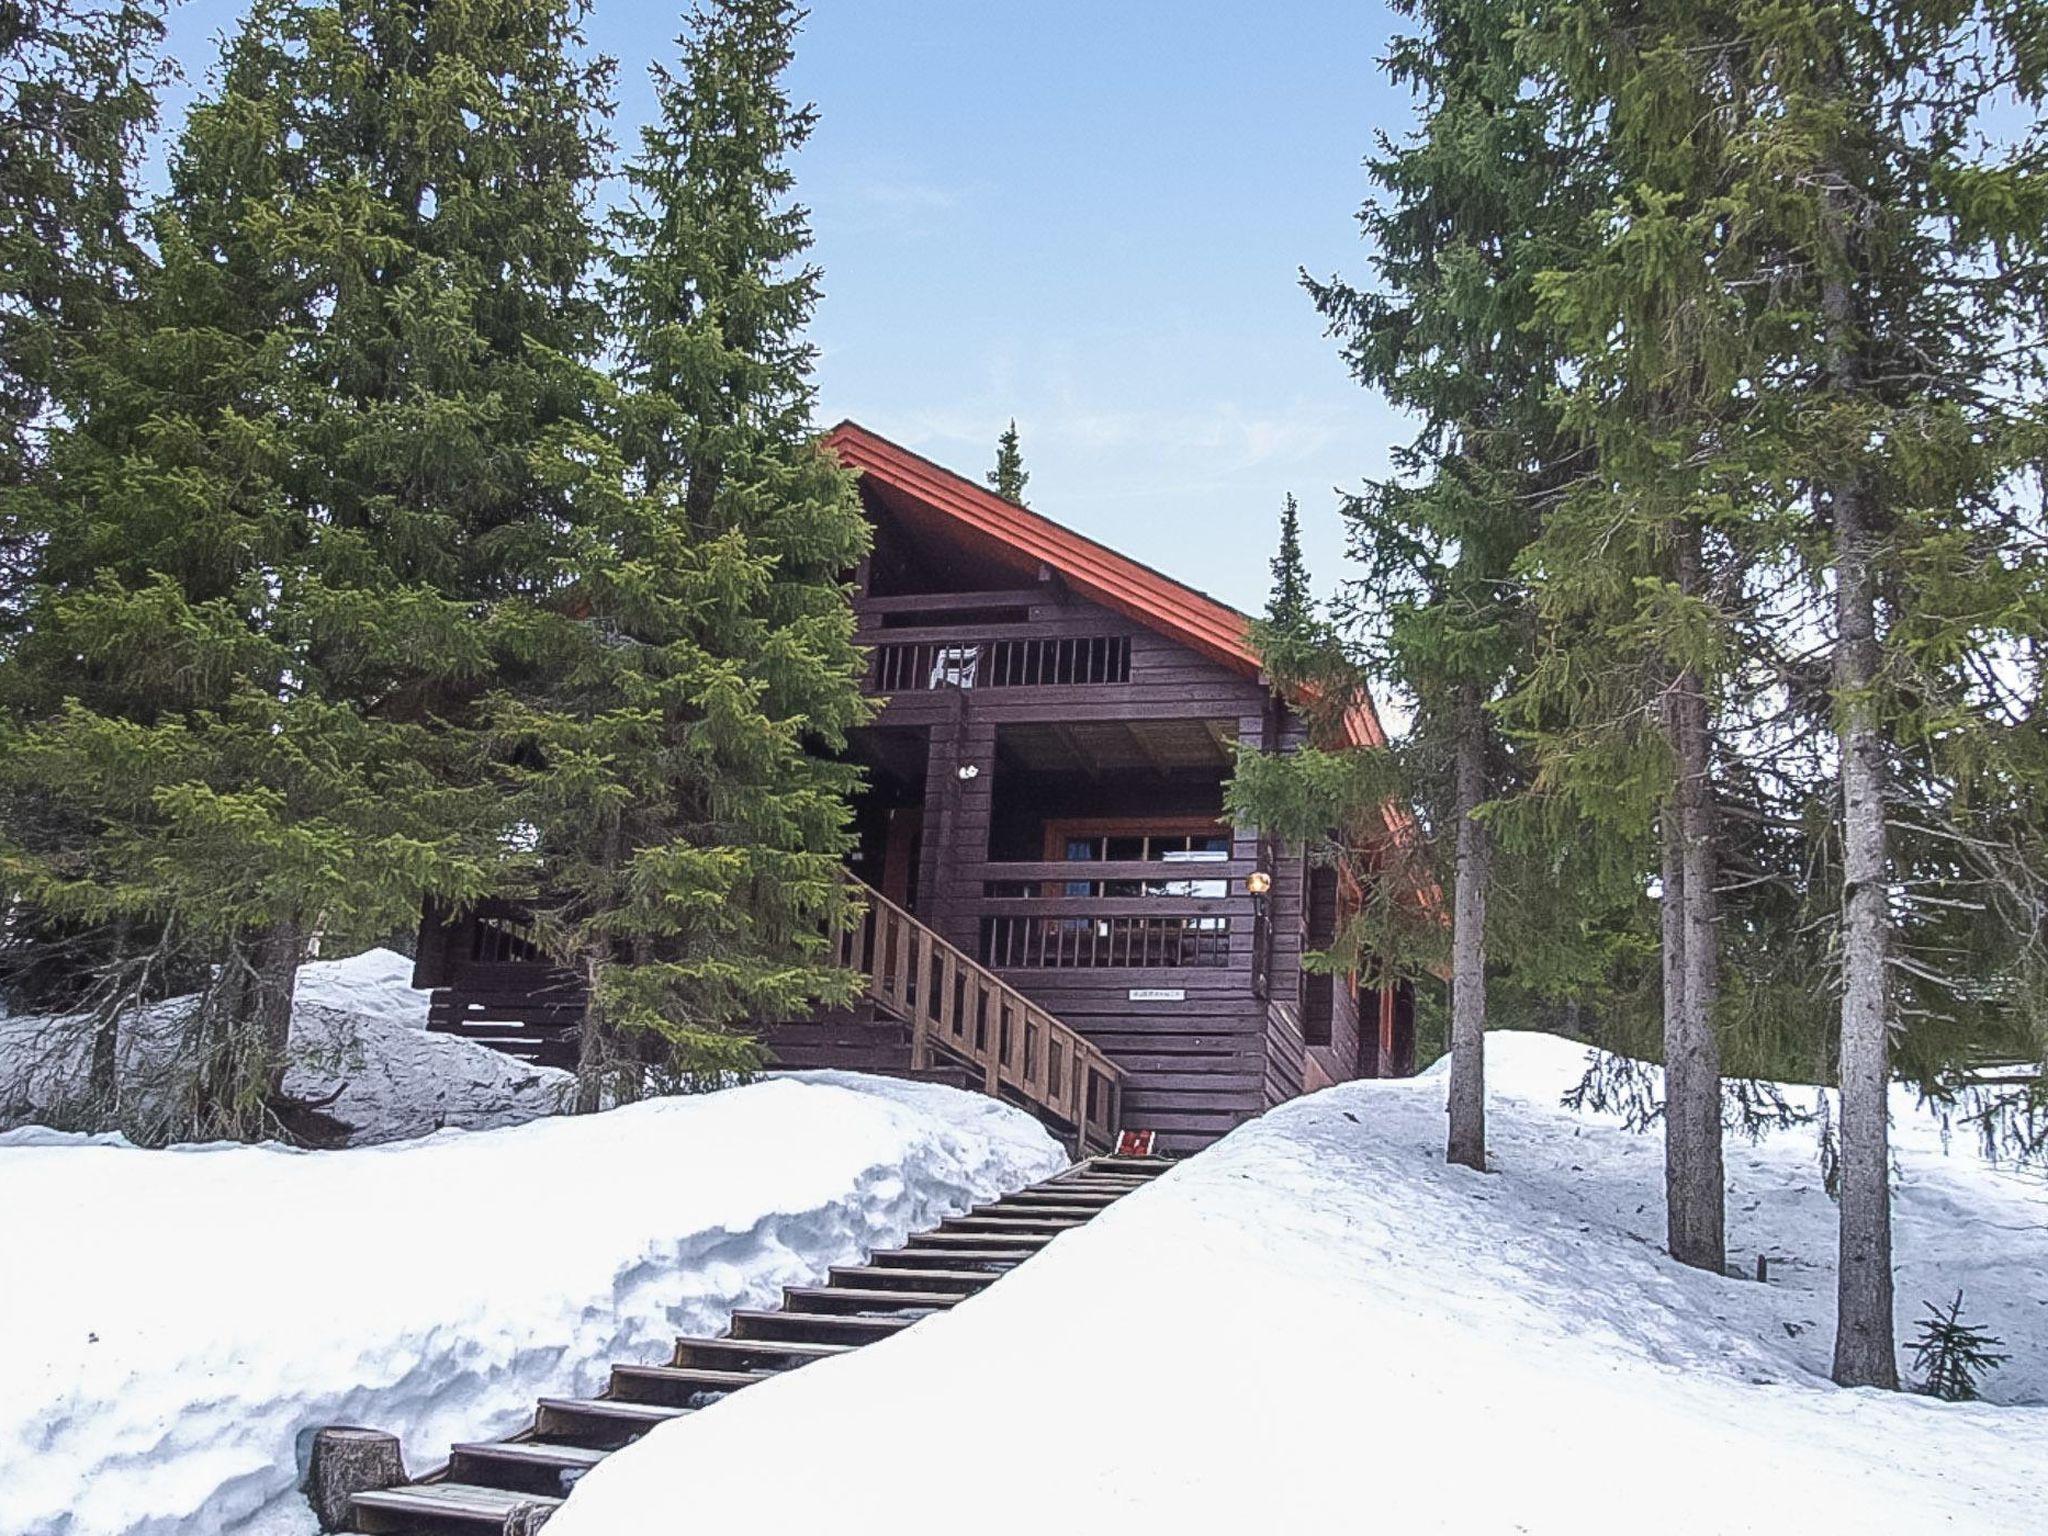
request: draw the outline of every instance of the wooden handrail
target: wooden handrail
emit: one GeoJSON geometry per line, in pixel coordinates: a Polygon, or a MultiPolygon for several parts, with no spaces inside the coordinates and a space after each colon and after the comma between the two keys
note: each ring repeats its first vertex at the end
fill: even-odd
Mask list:
{"type": "Polygon", "coordinates": [[[980,1074],[983,1090],[993,1097],[1009,1097],[1072,1128],[1081,1155],[1113,1149],[1119,1129],[1124,1072],[1089,1041],[877,891],[855,879],[863,912],[837,939],[836,962],[866,976],[868,996],[912,1027],[912,1067],[924,1070],[947,1058],[980,1074]]]}
{"type": "Polygon", "coordinates": [[[1119,860],[1111,861],[1045,860],[963,863],[954,868],[955,878],[965,884],[1126,880],[1157,881],[1241,880],[1260,867],[1256,858],[1209,861],[1169,862],[1154,860],[1119,860]]]}

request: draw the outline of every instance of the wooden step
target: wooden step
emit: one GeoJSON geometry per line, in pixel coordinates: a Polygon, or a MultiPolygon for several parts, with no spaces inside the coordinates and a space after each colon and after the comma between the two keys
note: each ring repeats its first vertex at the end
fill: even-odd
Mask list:
{"type": "Polygon", "coordinates": [[[785,1290],[785,1311],[791,1313],[846,1313],[912,1310],[943,1310],[969,1298],[967,1293],[959,1291],[920,1291],[826,1287],[792,1287],[785,1290]]]}
{"type": "Polygon", "coordinates": [[[1017,1231],[1000,1232],[940,1230],[911,1234],[906,1243],[906,1249],[936,1249],[970,1251],[977,1249],[1002,1250],[1027,1249],[1034,1252],[1052,1240],[1056,1233],[1017,1231]]]}
{"type": "MultiPolygon", "coordinates": [[[[572,1471],[588,1470],[611,1453],[600,1449],[532,1440],[457,1443],[451,1450],[451,1466],[467,1460],[481,1460],[572,1471]]],[[[631,1406],[637,1408],[649,1406],[636,1404],[631,1406]]]]}
{"type": "Polygon", "coordinates": [[[874,1264],[859,1266],[834,1266],[828,1277],[831,1286],[899,1291],[911,1290],[972,1291],[984,1288],[1000,1277],[991,1271],[951,1268],[890,1267],[874,1264]]]}
{"type": "Polygon", "coordinates": [[[1120,1191],[1092,1191],[1077,1187],[1065,1188],[1035,1188],[1019,1191],[1003,1197],[996,1203],[1024,1208],[1037,1208],[1050,1206],[1067,1207],[1084,1207],[1099,1211],[1123,1197],[1120,1191]]]}
{"type": "Polygon", "coordinates": [[[1156,1175],[1176,1166],[1176,1159],[1156,1156],[1148,1157],[1131,1157],[1105,1154],[1086,1159],[1082,1166],[1091,1171],[1118,1173],[1142,1173],[1156,1175]]]}
{"type": "Polygon", "coordinates": [[[954,1268],[979,1273],[992,1278],[1008,1271],[1034,1254],[1037,1248],[1004,1245],[991,1248],[903,1248],[879,1251],[870,1256],[870,1264],[882,1268],[941,1269],[954,1268]]]}
{"type": "Polygon", "coordinates": [[[1046,1216],[997,1216],[977,1214],[946,1219],[937,1230],[941,1233],[966,1234],[1015,1234],[1021,1237],[1036,1235],[1052,1236],[1085,1224],[1088,1217],[1046,1216]]]}
{"type": "Polygon", "coordinates": [[[786,1369],[845,1352],[854,1347],[847,1344],[731,1338],[708,1339],[681,1337],[676,1342],[671,1365],[758,1369],[786,1369]]]}
{"type": "Polygon", "coordinates": [[[970,1217],[993,1217],[1032,1220],[1043,1218],[1059,1218],[1076,1225],[1085,1223],[1099,1213],[1103,1207],[1085,1205],[1021,1204],[1004,1200],[972,1207],[968,1213],[970,1217]]]}
{"type": "Polygon", "coordinates": [[[660,1423],[692,1411],[683,1407],[610,1398],[572,1398],[544,1397],[539,1400],[534,1433],[550,1441],[612,1449],[630,1442],[660,1423]]]}
{"type": "Polygon", "coordinates": [[[890,1335],[912,1324],[916,1319],[908,1315],[887,1317],[836,1316],[831,1314],[771,1311],[741,1311],[733,1313],[733,1332],[736,1337],[791,1339],[809,1342],[834,1342],[862,1345],[890,1335]]]}
{"type": "Polygon", "coordinates": [[[1143,1160],[1097,1156],[1070,1168],[1064,1173],[1119,1178],[1151,1178],[1159,1176],[1176,1166],[1175,1160],[1162,1158],[1143,1160]]]}
{"type": "Polygon", "coordinates": [[[438,1532],[479,1531],[501,1536],[507,1517],[524,1505],[559,1507],[561,1498],[471,1484],[435,1481],[354,1495],[351,1510],[357,1530],[372,1533],[413,1531],[421,1527],[438,1532]]]}
{"type": "Polygon", "coordinates": [[[821,1045],[852,1044],[860,1045],[910,1043],[911,1031],[908,1025],[893,1020],[848,1018],[837,1020],[772,1025],[763,1036],[763,1042],[779,1054],[785,1046],[806,1047],[821,1045]]]}
{"type": "Polygon", "coordinates": [[[645,1365],[621,1363],[612,1367],[611,1390],[615,1398],[685,1407],[700,1406],[699,1400],[744,1388],[774,1376],[774,1371],[748,1371],[696,1366],[645,1365]]]}
{"type": "Polygon", "coordinates": [[[489,1486],[556,1497],[564,1497],[573,1481],[610,1454],[610,1450],[526,1440],[456,1444],[452,1449],[445,1477],[451,1482],[489,1486]]]}

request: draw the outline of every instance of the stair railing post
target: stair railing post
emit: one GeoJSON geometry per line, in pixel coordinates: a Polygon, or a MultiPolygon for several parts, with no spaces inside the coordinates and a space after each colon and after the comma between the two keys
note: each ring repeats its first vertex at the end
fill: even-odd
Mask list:
{"type": "Polygon", "coordinates": [[[971,1024],[977,1048],[985,1052],[983,1092],[990,1097],[999,1099],[1001,1086],[1001,999],[991,976],[976,975],[975,980],[976,1001],[971,1024]]]}
{"type": "Polygon", "coordinates": [[[930,1023],[935,982],[932,933],[920,925],[914,932],[914,946],[917,958],[911,1013],[912,1024],[911,1063],[913,1070],[928,1070],[931,1064],[930,1023]]]}

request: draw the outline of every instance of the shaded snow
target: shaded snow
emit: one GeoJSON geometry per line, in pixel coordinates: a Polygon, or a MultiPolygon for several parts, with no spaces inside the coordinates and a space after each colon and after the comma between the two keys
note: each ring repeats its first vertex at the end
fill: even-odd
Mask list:
{"type": "Polygon", "coordinates": [[[445,1131],[418,1141],[326,1153],[225,1145],[144,1152],[113,1139],[18,1131],[0,1139],[0,1532],[58,1536],[311,1531],[311,1515],[295,1487],[303,1444],[322,1423],[368,1423],[401,1432],[414,1470],[436,1463],[453,1440],[513,1431],[528,1421],[536,1395],[594,1392],[613,1358],[661,1360],[675,1333],[719,1333],[734,1306],[771,1304],[785,1284],[801,1283],[975,1202],[1056,1171],[1065,1157],[1034,1120],[979,1096],[945,1088],[818,1074],[487,1132],[445,1131]]]}
{"type": "Polygon", "coordinates": [[[412,959],[391,949],[374,948],[349,959],[308,962],[299,969],[294,996],[295,1006],[316,1005],[345,1012],[376,1017],[391,1023],[425,1029],[431,992],[411,986],[412,959]]]}
{"type": "MultiPolygon", "coordinates": [[[[374,949],[345,960],[308,962],[298,973],[285,1092],[294,1098],[316,1104],[336,1123],[337,1140],[363,1145],[419,1136],[444,1127],[490,1128],[521,1123],[566,1109],[574,1088],[570,1073],[534,1066],[472,1041],[426,1032],[429,993],[411,987],[412,960],[389,949],[374,949]]],[[[84,1090],[90,1037],[86,1021],[0,1014],[0,1112],[18,1124],[84,1090]]],[[[125,1091],[146,1100],[174,1092],[177,1076],[169,1048],[193,999],[179,997],[149,1007],[123,1029],[120,1052],[125,1091]]]]}
{"type": "Polygon", "coordinates": [[[768,1529],[905,1534],[957,1530],[964,1510],[985,1536],[1040,1530],[1315,1531],[1700,1536],[1838,1529],[1879,1536],[1949,1531],[2037,1536],[2048,1473],[2048,1196],[2038,1182],[1991,1167],[1900,1098],[1897,1256],[1902,1337],[1927,1299],[1968,1291],[1967,1315],[2004,1338],[2014,1362],[1989,1382],[2002,1407],[1835,1388],[1828,1380],[1835,1209],[1819,1189],[1811,1127],[1729,1145],[1730,1225],[1735,1262],[1775,1256],[1769,1284],[1689,1271],[1663,1256],[1660,1141],[1558,1106],[1585,1066],[1584,1048],[1541,1035],[1490,1036],[1492,1172],[1480,1176],[1442,1160],[1444,1077],[1344,1085],[1279,1108],[1072,1233],[982,1295],[887,1342],[759,1386],[655,1432],[581,1481],[549,1536],[768,1529]],[[1015,1497],[989,1497],[991,1476],[1019,1478],[1015,1497]]]}
{"type": "Polygon", "coordinates": [[[294,998],[291,1066],[284,1083],[288,1095],[326,1105],[323,1112],[350,1128],[349,1145],[364,1145],[422,1135],[444,1127],[484,1129],[517,1124],[566,1110],[573,1099],[573,1075],[556,1068],[532,1065],[475,1041],[426,1032],[429,993],[410,986],[411,959],[382,948],[347,960],[302,966],[294,998]]]}

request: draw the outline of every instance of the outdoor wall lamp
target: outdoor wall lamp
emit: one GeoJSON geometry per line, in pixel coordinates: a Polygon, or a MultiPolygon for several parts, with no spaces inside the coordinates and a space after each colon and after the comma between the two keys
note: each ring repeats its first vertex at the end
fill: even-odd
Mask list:
{"type": "Polygon", "coordinates": [[[956,771],[958,778],[963,781],[971,781],[979,776],[979,766],[971,763],[959,766],[956,771]]]}
{"type": "Polygon", "coordinates": [[[1263,870],[1255,870],[1246,877],[1246,886],[1247,892],[1255,897],[1263,897],[1269,893],[1272,882],[1270,874],[1263,870]]]}

